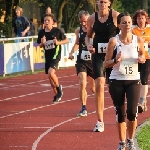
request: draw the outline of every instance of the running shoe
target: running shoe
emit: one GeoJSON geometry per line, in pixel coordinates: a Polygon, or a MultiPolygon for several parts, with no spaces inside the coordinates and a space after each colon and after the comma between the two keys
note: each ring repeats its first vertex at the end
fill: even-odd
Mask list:
{"type": "Polygon", "coordinates": [[[146,100],[142,103],[144,104],[138,104],[138,113],[143,113],[143,112],[148,110],[147,105],[147,100],[146,100]]]}
{"type": "Polygon", "coordinates": [[[63,94],[62,90],[62,86],[61,84],[58,88],[57,86],[57,93],[54,97],[53,102],[52,100],[53,105],[54,103],[58,103],[60,101],[63,94]]]}
{"type": "Polygon", "coordinates": [[[82,117],[87,116],[87,110],[81,110],[77,115],[77,116],[81,116],[82,117]]]}
{"type": "Polygon", "coordinates": [[[61,99],[62,98],[58,98],[57,95],[55,95],[53,101],[52,102],[53,104],[58,103],[61,99]]]}
{"type": "Polygon", "coordinates": [[[101,122],[97,121],[97,123],[93,131],[96,132],[103,132],[104,130],[104,122],[101,122]]]}
{"type": "Polygon", "coordinates": [[[127,139],[127,144],[128,150],[136,150],[136,149],[134,145],[134,141],[129,139],[127,139]]]}
{"type": "Polygon", "coordinates": [[[57,98],[61,98],[63,94],[62,87],[62,85],[61,85],[55,89],[57,89],[57,96],[56,94],[57,98]]]}
{"type": "Polygon", "coordinates": [[[139,104],[138,105],[138,113],[143,113],[144,109],[143,105],[139,104]]]}
{"type": "Polygon", "coordinates": [[[125,150],[126,144],[125,142],[119,142],[119,146],[117,150],[125,150]]]}

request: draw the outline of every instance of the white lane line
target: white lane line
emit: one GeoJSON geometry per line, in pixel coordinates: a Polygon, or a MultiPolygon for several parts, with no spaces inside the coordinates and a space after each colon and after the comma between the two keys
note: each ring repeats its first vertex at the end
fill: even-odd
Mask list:
{"type": "MultiPolygon", "coordinates": [[[[37,139],[37,141],[36,139],[32,146],[32,150],[36,150],[37,146],[43,137],[45,136],[55,128],[56,128],[64,124],[72,121],[81,117],[73,117],[75,118],[71,118],[69,119],[64,121],[57,124],[52,127],[51,127],[46,131],[40,135],[37,139]]],[[[109,106],[111,107],[104,108],[104,110],[111,109],[109,108],[114,108],[114,106],[109,106]]],[[[93,112],[87,114],[90,115],[96,113],[96,111],[93,112]]]]}
{"type": "Polygon", "coordinates": [[[36,126],[38,127],[34,126],[31,126],[33,127],[18,127],[14,128],[16,127],[12,128],[0,128],[0,130],[11,130],[12,132],[12,130],[25,129],[49,129],[51,127],[42,127],[36,126]]]}
{"type": "MultiPolygon", "coordinates": [[[[37,94],[45,93],[53,90],[45,90],[43,91],[33,93],[25,94],[26,95],[21,95],[14,97],[6,98],[2,100],[0,100],[0,102],[3,101],[11,100],[14,99],[22,97],[24,97],[37,94]]],[[[63,86],[63,90],[64,88],[73,87],[78,85],[80,84],[75,84],[73,85],[63,86]]]]}
{"type": "MultiPolygon", "coordinates": [[[[33,84],[47,81],[49,80],[47,79],[44,80],[41,80],[33,82],[31,82],[23,84],[19,84],[10,86],[2,87],[0,89],[4,89],[16,87],[26,85],[30,84],[28,85],[33,84]]],[[[71,74],[73,75],[59,77],[57,78],[66,78],[67,77],[76,76],[76,74],[71,74]]],[[[14,80],[15,82],[15,79],[14,80]]],[[[5,84],[6,84],[6,83],[5,82],[5,84]]]]}
{"type": "MultiPolygon", "coordinates": [[[[20,111],[15,113],[9,114],[5,116],[2,116],[0,117],[1,120],[2,118],[6,118],[11,116],[18,115],[18,114],[22,114],[27,112],[29,112],[51,106],[53,105],[62,104],[62,103],[70,102],[70,101],[73,101],[79,99],[79,97],[76,98],[73,98],[74,99],[66,100],[66,101],[61,101],[58,103],[57,104],[50,104],[50,105],[39,106],[41,107],[33,108],[34,109],[24,110],[24,111],[20,111]]],[[[91,96],[91,95],[88,95],[88,96],[91,96]]],[[[93,95],[93,94],[92,94],[93,95]]]]}

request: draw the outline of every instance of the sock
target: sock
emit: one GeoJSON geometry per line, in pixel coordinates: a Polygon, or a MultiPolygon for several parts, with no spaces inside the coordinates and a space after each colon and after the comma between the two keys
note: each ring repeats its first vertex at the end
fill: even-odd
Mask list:
{"type": "Polygon", "coordinates": [[[82,110],[86,110],[86,105],[82,105],[82,110]]]}
{"type": "Polygon", "coordinates": [[[133,141],[133,139],[128,138],[129,141],[133,141]]]}
{"type": "Polygon", "coordinates": [[[61,89],[60,85],[57,87],[56,88],[58,93],[61,93],[61,89]]]}
{"type": "Polygon", "coordinates": [[[98,119],[99,122],[102,122],[101,119],[98,119]]]}

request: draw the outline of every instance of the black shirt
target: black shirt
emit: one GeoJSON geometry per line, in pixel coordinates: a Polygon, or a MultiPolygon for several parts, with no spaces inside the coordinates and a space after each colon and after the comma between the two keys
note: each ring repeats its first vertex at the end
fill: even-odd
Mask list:
{"type": "Polygon", "coordinates": [[[108,43],[110,38],[116,36],[116,35],[118,31],[117,27],[114,24],[112,14],[112,8],[109,13],[108,20],[107,18],[106,22],[102,23],[99,21],[98,14],[99,13],[95,12],[95,21],[93,26],[93,30],[95,33],[94,39],[93,41],[93,45],[96,51],[97,54],[98,52],[98,43],[108,43]]]}
{"type": "Polygon", "coordinates": [[[44,35],[46,38],[46,42],[44,43],[45,55],[46,61],[49,60],[57,59],[60,60],[61,56],[61,45],[57,45],[53,43],[53,40],[55,36],[57,40],[60,41],[66,39],[66,36],[64,34],[59,28],[53,27],[50,32],[45,32],[45,29],[40,30],[40,31],[38,34],[37,44],[38,42],[40,45],[41,41],[41,37],[42,39],[44,35]]]}

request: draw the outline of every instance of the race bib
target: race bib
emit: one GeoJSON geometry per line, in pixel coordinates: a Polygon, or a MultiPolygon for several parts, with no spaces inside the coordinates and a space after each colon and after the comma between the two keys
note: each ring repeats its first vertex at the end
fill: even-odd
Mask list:
{"type": "Polygon", "coordinates": [[[106,49],[108,45],[108,43],[98,43],[98,53],[106,53],[106,49]]]}
{"type": "Polygon", "coordinates": [[[53,40],[49,40],[44,43],[45,49],[45,50],[49,50],[55,48],[55,44],[54,44],[53,40]]]}
{"type": "Polygon", "coordinates": [[[135,62],[131,61],[126,61],[128,60],[124,61],[121,61],[120,64],[119,70],[122,74],[127,75],[133,76],[138,74],[138,63],[134,61],[135,62]]]}
{"type": "Polygon", "coordinates": [[[89,51],[85,51],[83,50],[81,54],[81,59],[84,60],[91,60],[91,53],[89,51]]]}

